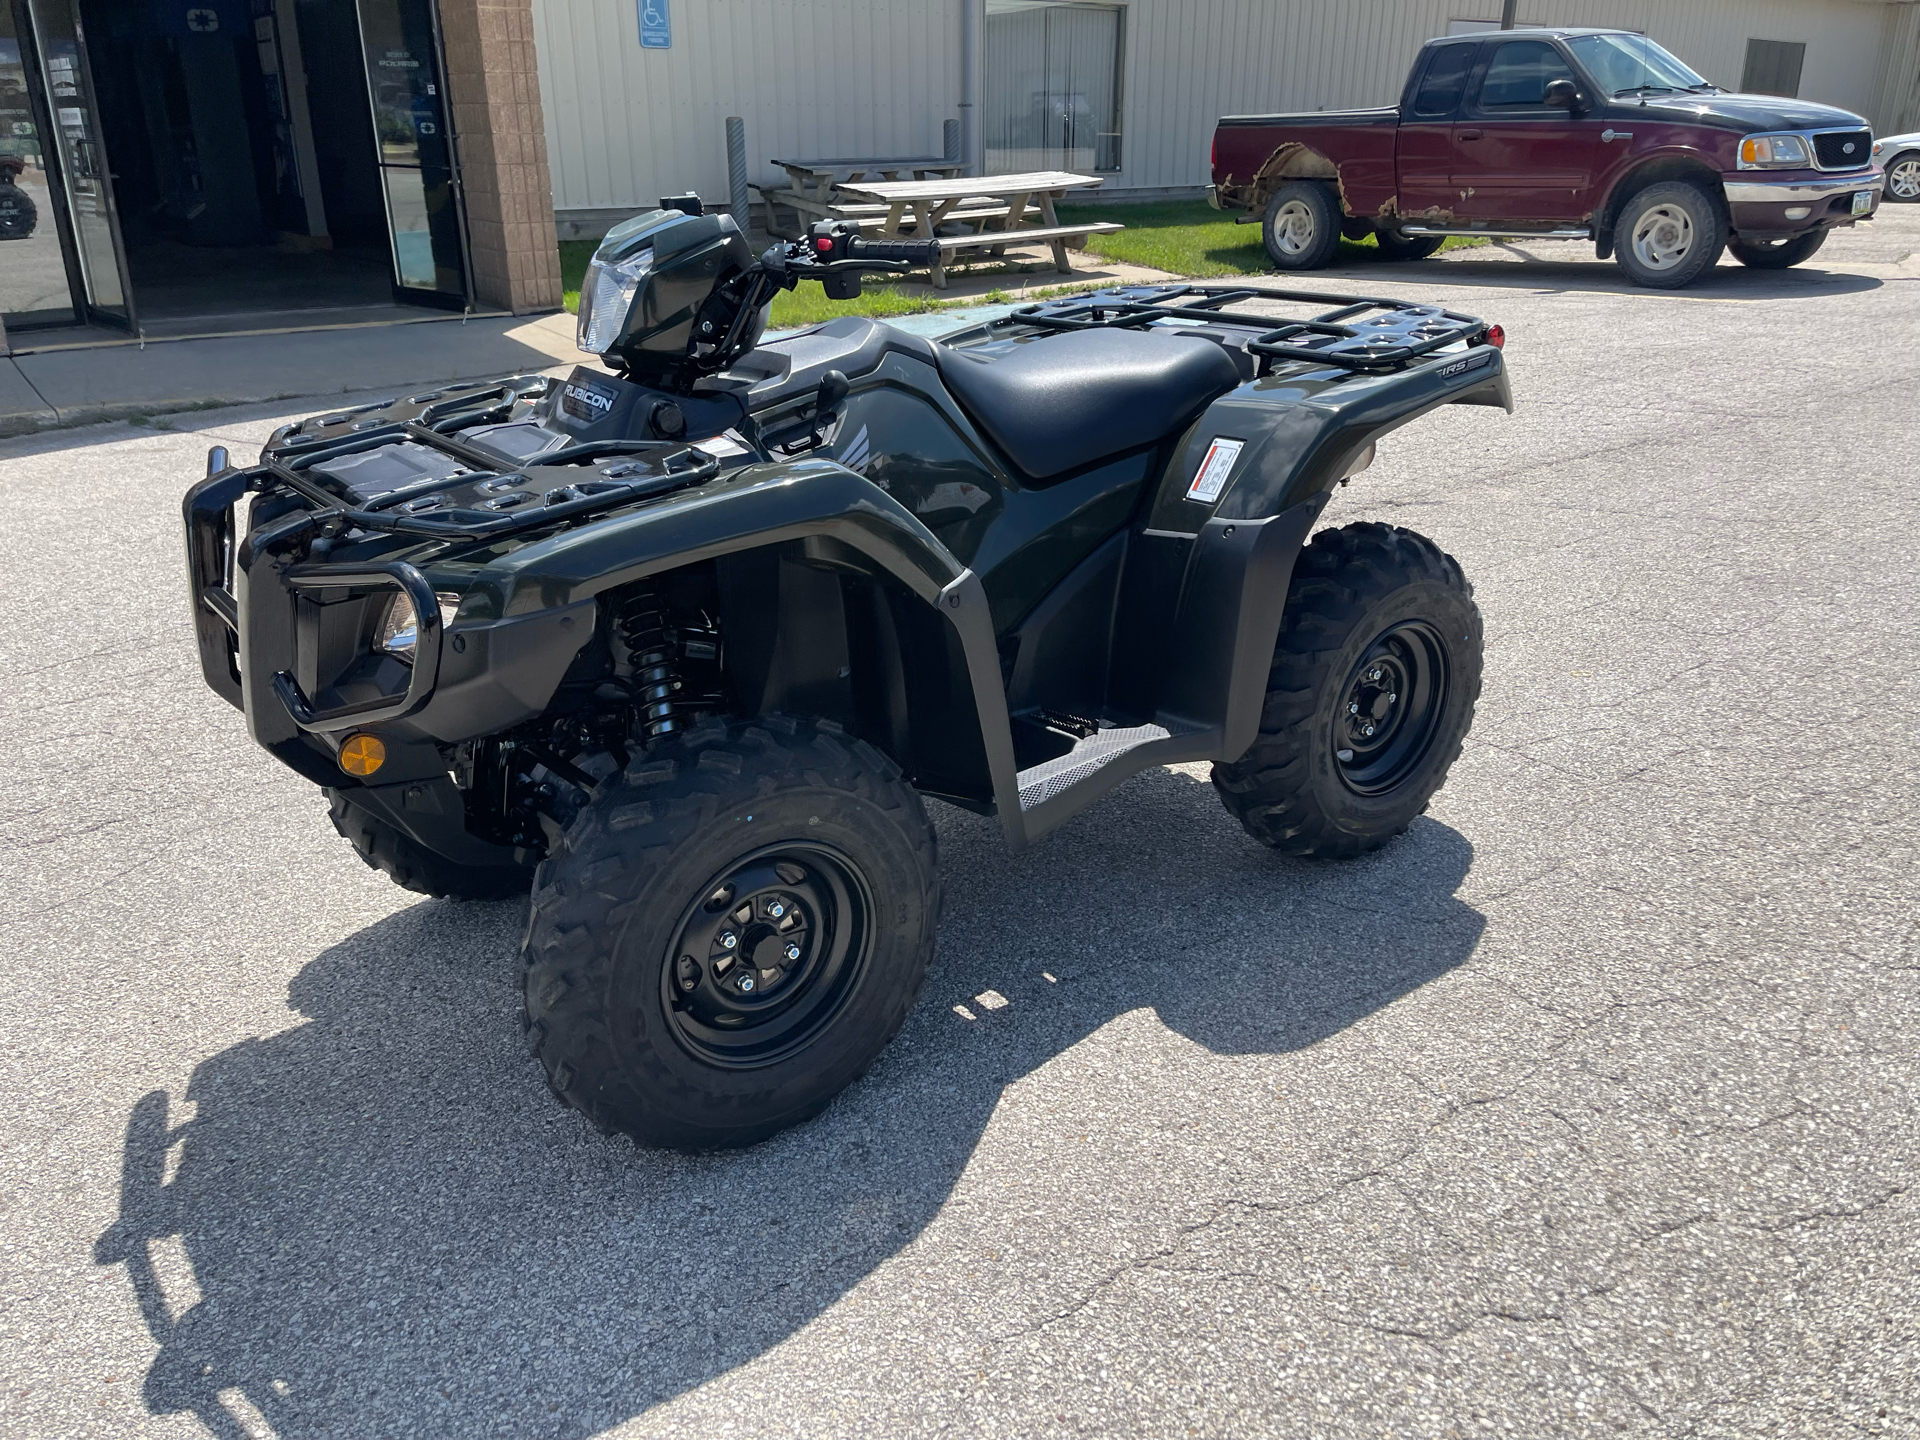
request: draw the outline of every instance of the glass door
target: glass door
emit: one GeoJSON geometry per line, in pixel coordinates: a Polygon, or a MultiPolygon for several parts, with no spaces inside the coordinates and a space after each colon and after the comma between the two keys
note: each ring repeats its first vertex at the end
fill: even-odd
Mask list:
{"type": "Polygon", "coordinates": [[[395,286],[402,298],[432,304],[461,306],[467,300],[467,277],[455,162],[441,72],[433,0],[358,0],[358,12],[391,245],[395,286]]]}
{"type": "Polygon", "coordinates": [[[59,181],[72,234],[88,320],[131,330],[136,322],[114,204],[111,175],[93,92],[76,0],[26,0],[31,33],[26,37],[36,55],[52,124],[52,150],[56,153],[59,181]]]}
{"type": "Polygon", "coordinates": [[[55,170],[44,148],[50,127],[37,81],[30,83],[32,51],[24,14],[11,0],[0,0],[0,322],[15,328],[73,323],[76,315],[63,234],[63,220],[54,202],[55,170]]]}

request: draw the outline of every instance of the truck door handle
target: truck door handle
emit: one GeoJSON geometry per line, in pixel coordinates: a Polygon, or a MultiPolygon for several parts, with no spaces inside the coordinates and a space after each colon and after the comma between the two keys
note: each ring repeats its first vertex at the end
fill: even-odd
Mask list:
{"type": "Polygon", "coordinates": [[[1604,143],[1610,142],[1614,140],[1632,140],[1633,132],[1618,131],[1608,128],[1601,133],[1599,138],[1604,143]]]}
{"type": "Polygon", "coordinates": [[[1479,129],[1462,129],[1455,132],[1456,138],[1463,141],[1482,139],[1483,131],[1479,129]]]}

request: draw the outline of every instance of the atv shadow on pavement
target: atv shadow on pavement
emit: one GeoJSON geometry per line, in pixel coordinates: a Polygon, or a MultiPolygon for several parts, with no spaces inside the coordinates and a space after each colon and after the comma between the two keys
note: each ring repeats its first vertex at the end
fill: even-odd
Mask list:
{"type": "Polygon", "coordinates": [[[940,955],[919,1008],[871,1074],[818,1119],[747,1151],[694,1158],[635,1149],[556,1107],[522,1046],[515,953],[524,906],[417,903],[321,954],[294,979],[290,997],[308,1023],[235,1046],[197,1066],[183,1103],[157,1090],[138,1103],[128,1125],[120,1219],[97,1242],[97,1262],[125,1265],[159,1353],[146,1378],[145,1401],[155,1413],[192,1412],[218,1436],[248,1434],[237,1391],[281,1436],[435,1434],[579,1437],[615,1424],[758,1357],[832,1306],[931,1224],[959,1182],[1004,1090],[1118,1017],[1150,1006],[1167,1027],[1221,1057],[1306,1049],[1466,961],[1485,924],[1457,895],[1473,851],[1458,832],[1427,819],[1378,854],[1343,864],[1285,861],[1257,847],[1223,816],[1207,783],[1181,771],[1151,770],[1028,856],[1008,855],[992,821],[937,809],[948,891],[940,955]],[[989,1010],[970,998],[990,988],[1010,1002],[989,1010]]]}

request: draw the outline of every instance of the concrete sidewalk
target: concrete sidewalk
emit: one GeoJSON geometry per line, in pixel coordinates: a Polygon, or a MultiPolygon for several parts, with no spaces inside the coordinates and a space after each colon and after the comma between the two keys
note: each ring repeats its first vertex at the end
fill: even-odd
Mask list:
{"type": "Polygon", "coordinates": [[[567,366],[589,358],[574,348],[574,317],[563,313],[536,317],[434,318],[420,322],[40,351],[0,360],[0,436],[110,418],[269,400],[398,387],[427,387],[439,382],[567,366]]]}

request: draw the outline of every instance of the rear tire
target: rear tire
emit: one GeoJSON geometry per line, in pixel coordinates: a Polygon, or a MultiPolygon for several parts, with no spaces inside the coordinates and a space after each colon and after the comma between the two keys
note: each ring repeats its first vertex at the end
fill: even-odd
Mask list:
{"type": "Polygon", "coordinates": [[[1270,199],[1261,228],[1266,250],[1273,264],[1281,270],[1305,270],[1323,267],[1337,254],[1341,238],[1343,219],[1329,184],[1317,181],[1297,181],[1284,184],[1270,199]]]}
{"type": "Polygon", "coordinates": [[[429,849],[353,803],[345,792],[325,787],[332,824],[367,866],[383,873],[404,889],[436,898],[467,900],[498,900],[524,897],[532,887],[533,868],[518,866],[480,867],[459,864],[429,849]]]}
{"type": "Polygon", "coordinates": [[[1747,267],[1765,270],[1780,270],[1796,265],[1809,258],[1821,248],[1828,232],[1824,230],[1814,230],[1784,240],[1751,242],[1735,240],[1729,242],[1728,249],[1735,259],[1747,267]]]}
{"type": "Polygon", "coordinates": [[[1375,244],[1385,259],[1397,261],[1416,261],[1430,257],[1440,249],[1445,240],[1445,236],[1408,236],[1386,229],[1380,229],[1375,232],[1375,244]]]}
{"type": "Polygon", "coordinates": [[[1614,231],[1614,258],[1636,284],[1651,288],[1676,289],[1690,285],[1716,263],[1726,243],[1727,222],[1720,201],[1701,185],[1688,181],[1669,181],[1652,184],[1629,197],[1621,209],[1614,231]]]}
{"type": "Polygon", "coordinates": [[[918,796],[889,758],[827,722],[768,717],[710,723],[648,753],[602,784],[539,870],[523,954],[528,1040],[556,1095],[604,1131],[626,1132],[643,1145],[697,1151],[748,1145],[815,1115],[867,1069],[898,1031],[917,999],[933,955],[939,902],[934,834],[918,796]]]}
{"type": "Polygon", "coordinates": [[[1318,534],[1300,555],[1290,584],[1257,738],[1243,758],[1213,767],[1212,780],[1224,806],[1257,841],[1286,855],[1344,858],[1379,848],[1422,814],[1460,752],[1481,687],[1483,628],[1470,586],[1457,563],[1426,538],[1397,527],[1365,522],[1318,534]]]}

